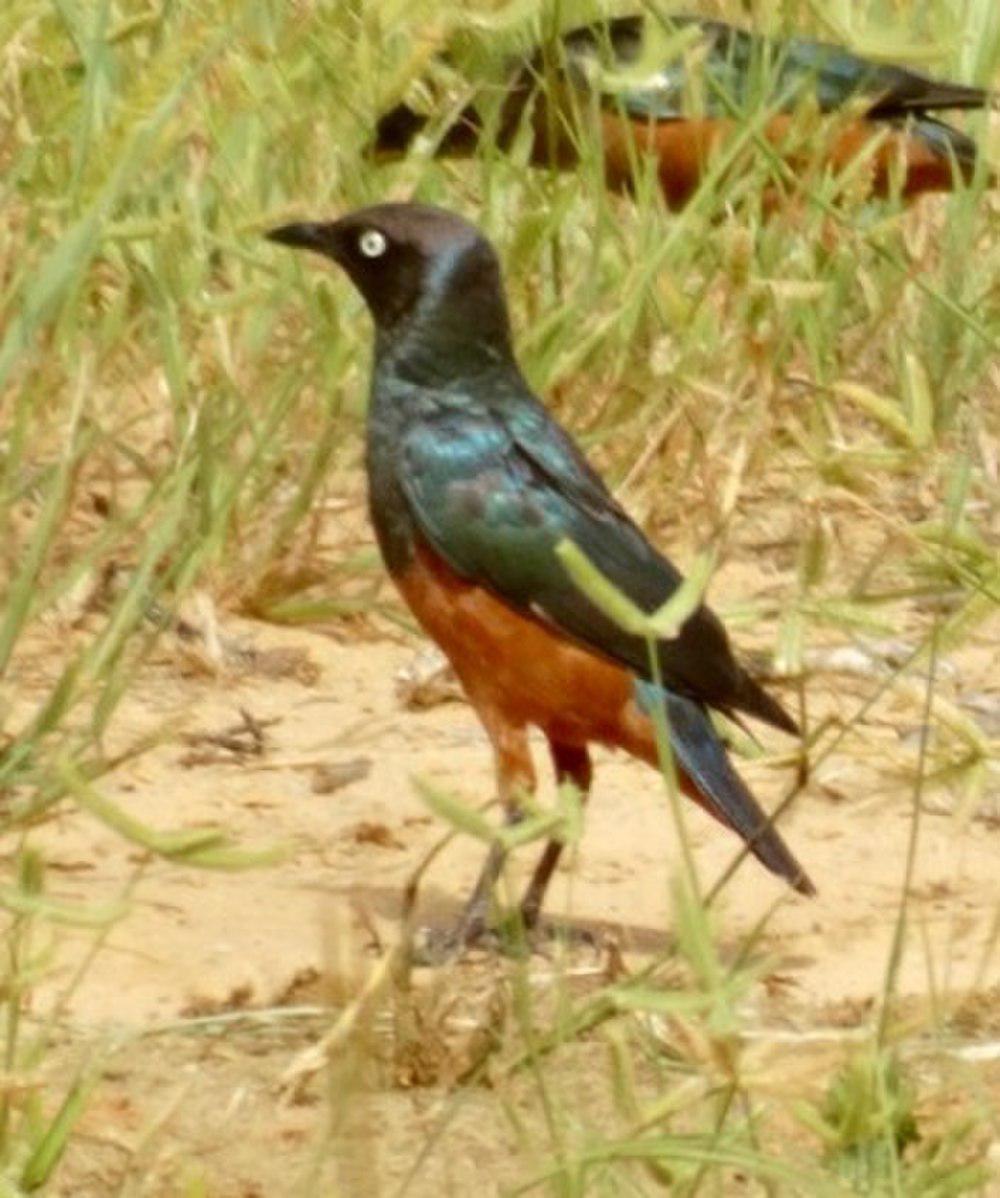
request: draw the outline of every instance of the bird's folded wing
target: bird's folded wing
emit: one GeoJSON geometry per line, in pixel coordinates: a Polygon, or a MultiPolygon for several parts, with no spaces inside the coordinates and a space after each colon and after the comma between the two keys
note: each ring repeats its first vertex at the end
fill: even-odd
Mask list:
{"type": "Polygon", "coordinates": [[[660,21],[633,17],[634,29],[625,20],[611,26],[610,35],[566,40],[569,59],[597,58],[613,67],[605,86],[593,78],[607,104],[636,119],[660,121],[674,120],[699,113],[710,118],[731,117],[763,107],[792,112],[807,96],[822,112],[836,111],[856,99],[867,102],[867,115],[883,119],[944,109],[985,107],[990,101],[989,94],[980,88],[940,81],[904,67],[873,62],[834,45],[803,38],[767,39],[722,23],[693,17],[669,16],[660,21]],[[647,37],[676,43],[676,52],[650,72],[643,70],[650,52],[638,50],[640,21],[647,37]],[[641,79],[629,79],[628,67],[639,67],[641,79]],[[626,67],[626,74],[615,79],[614,64],[626,67]],[[698,33],[693,43],[682,36],[687,32],[698,33]]]}
{"type": "MultiPolygon", "coordinates": [[[[650,543],[619,507],[562,432],[537,414],[524,436],[487,411],[473,412],[448,411],[411,429],[404,437],[402,485],[410,511],[423,536],[456,573],[487,588],[518,610],[544,620],[566,636],[627,667],[643,679],[650,676],[648,647],[642,638],[626,633],[589,601],[572,582],[554,551],[568,537],[618,589],[645,611],[656,610],[679,585],[682,576],[650,543]]],[[[795,725],[780,706],[749,678],[734,659],[721,623],[703,606],[692,615],[677,638],[659,643],[659,665],[664,683],[680,693],[725,711],[743,711],[793,732],[795,725]]]]}

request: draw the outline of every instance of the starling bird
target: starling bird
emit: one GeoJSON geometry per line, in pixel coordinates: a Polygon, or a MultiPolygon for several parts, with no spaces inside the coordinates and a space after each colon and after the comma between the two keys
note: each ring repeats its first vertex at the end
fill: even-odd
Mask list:
{"type": "MultiPolygon", "coordinates": [[[[659,762],[652,710],[664,706],[681,788],[707,811],[743,838],[759,861],[805,895],[814,887],[735,770],[709,717],[709,710],[751,716],[794,735],[798,728],[789,714],[735,660],[722,622],[704,605],[697,606],[676,637],[658,642],[658,681],[653,680],[647,641],[619,627],[575,586],[554,550],[567,537],[639,608],[651,612],[661,606],[683,581],[676,567],[653,547],[526,383],[513,354],[509,320],[496,252],[475,227],[448,211],[416,204],[381,204],[330,223],[295,223],[271,231],[270,240],[315,251],[342,265],[367,302],[376,328],[366,450],[370,513],[385,564],[416,618],[450,660],[493,745],[500,798],[511,821],[536,784],[526,730],[534,724],[548,740],[558,780],[571,780],[586,798],[592,777],[590,743],[618,747],[655,767],[659,762]]],[[[476,940],[486,930],[491,893],[503,861],[495,846],[449,943],[457,948],[476,940]]],[[[563,845],[547,843],[520,907],[526,927],[534,926],[563,845]]]]}
{"type": "MultiPolygon", "coordinates": [[[[967,134],[937,118],[938,111],[988,108],[995,98],[983,89],[937,80],[904,67],[872,62],[834,45],[798,38],[772,40],[720,22],[696,17],[631,15],[579,27],[524,59],[512,69],[497,120],[488,126],[499,147],[507,150],[524,122],[530,127],[531,159],[535,164],[570,169],[580,161],[580,146],[596,136],[602,144],[606,181],[611,189],[627,191],[644,156],[653,155],[663,195],[672,207],[681,208],[695,192],[713,157],[760,110],[769,114],[758,132],[794,170],[820,156],[838,173],[862,155],[868,156],[869,184],[875,195],[889,194],[896,179],[903,197],[953,189],[956,179],[970,179],[977,165],[977,145],[967,134]],[[809,106],[834,116],[825,134],[795,137],[796,114],[809,106]],[[659,37],[667,60],[646,70],[659,37]]],[[[373,146],[376,155],[389,156],[403,152],[429,119],[402,103],[379,119],[373,146]]],[[[473,152],[487,131],[480,109],[470,104],[440,138],[437,154],[456,157],[473,152]]]]}

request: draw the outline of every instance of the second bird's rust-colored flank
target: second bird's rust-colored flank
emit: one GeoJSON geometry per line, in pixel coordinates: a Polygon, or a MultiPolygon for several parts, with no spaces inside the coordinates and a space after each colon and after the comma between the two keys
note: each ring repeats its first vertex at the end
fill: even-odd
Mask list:
{"type": "MultiPolygon", "coordinates": [[[[631,121],[627,123],[610,113],[600,115],[606,182],[610,189],[627,193],[633,186],[636,155],[652,154],[657,161],[656,174],[668,206],[678,209],[684,206],[697,190],[713,158],[740,129],[735,120],[705,119],[655,123],[631,121]]],[[[825,132],[820,159],[837,175],[862,158],[862,176],[870,193],[883,198],[891,192],[895,175],[899,175],[901,197],[909,200],[923,193],[949,191],[954,185],[955,174],[952,162],[906,131],[860,119],[836,122],[825,132]]],[[[780,115],[766,123],[761,135],[795,172],[803,174],[817,157],[816,148],[792,150],[794,118],[780,115]]],[[[536,158],[542,162],[547,155],[540,149],[536,158]]]]}

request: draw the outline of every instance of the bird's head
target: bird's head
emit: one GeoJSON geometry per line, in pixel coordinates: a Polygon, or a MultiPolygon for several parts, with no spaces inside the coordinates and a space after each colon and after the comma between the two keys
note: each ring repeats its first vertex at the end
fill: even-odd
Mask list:
{"type": "Polygon", "coordinates": [[[367,302],[381,339],[391,333],[394,343],[414,342],[462,357],[472,346],[493,346],[497,356],[510,355],[509,326],[497,255],[488,240],[471,224],[449,211],[414,203],[389,203],[362,209],[329,223],[305,222],[286,225],[266,233],[270,241],[318,252],[342,266],[367,302]]]}

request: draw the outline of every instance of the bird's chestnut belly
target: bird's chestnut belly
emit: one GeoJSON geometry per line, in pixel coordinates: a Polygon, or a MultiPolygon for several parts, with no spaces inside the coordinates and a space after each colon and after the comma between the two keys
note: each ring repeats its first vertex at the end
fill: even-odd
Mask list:
{"type": "Polygon", "coordinates": [[[540,620],[521,614],[486,589],[459,577],[427,544],[420,544],[407,568],[394,579],[421,625],[449,658],[471,700],[479,710],[490,709],[506,721],[517,725],[534,724],[559,741],[582,743],[593,740],[637,751],[633,742],[642,721],[633,698],[633,681],[629,672],[559,635],[540,620]]]}

